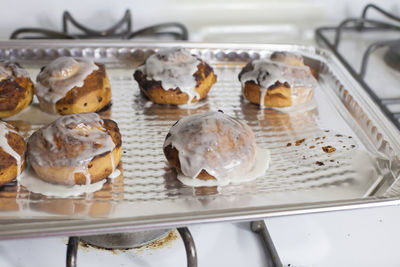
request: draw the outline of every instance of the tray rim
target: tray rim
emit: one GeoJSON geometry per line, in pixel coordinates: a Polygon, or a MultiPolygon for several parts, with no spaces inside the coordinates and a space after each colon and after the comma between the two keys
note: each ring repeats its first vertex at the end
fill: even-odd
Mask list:
{"type": "MultiPolygon", "coordinates": [[[[170,228],[180,226],[204,223],[259,220],[272,217],[305,214],[387,206],[400,205],[400,196],[394,197],[371,197],[341,200],[337,201],[320,201],[309,203],[286,204],[277,206],[258,206],[253,209],[235,209],[234,214],[229,210],[217,211],[211,213],[204,211],[173,218],[163,215],[157,217],[157,222],[152,222],[154,216],[146,216],[146,218],[130,217],[111,219],[86,219],[86,224],[82,226],[82,219],[71,219],[63,216],[35,219],[25,219],[9,220],[1,218],[0,240],[20,238],[42,237],[46,236],[85,235],[113,232],[119,232],[139,230],[170,228]]],[[[346,79],[348,83],[362,88],[362,84],[350,73],[335,55],[326,49],[308,45],[280,44],[226,43],[178,42],[174,41],[166,42],[139,42],[107,40],[14,40],[12,41],[0,41],[0,49],[15,48],[69,48],[73,47],[104,48],[108,47],[123,48],[153,48],[168,47],[172,45],[190,48],[237,49],[253,50],[272,49],[278,49],[282,50],[295,47],[308,49],[317,52],[327,60],[331,60],[339,67],[335,69],[341,72],[341,77],[346,79]]],[[[389,139],[391,145],[396,152],[400,152],[400,144],[395,140],[400,140],[400,133],[381,111],[366,92],[362,90],[352,90],[351,93],[357,96],[357,100],[369,116],[373,117],[374,121],[380,121],[380,127],[384,127],[385,138],[389,139]]]]}

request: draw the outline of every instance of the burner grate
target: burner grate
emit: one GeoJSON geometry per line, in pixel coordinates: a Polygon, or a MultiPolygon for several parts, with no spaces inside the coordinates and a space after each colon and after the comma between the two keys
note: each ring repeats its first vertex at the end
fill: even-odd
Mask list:
{"type": "Polygon", "coordinates": [[[84,26],[77,21],[68,11],[64,11],[62,19],[62,32],[58,31],[40,28],[21,28],[16,30],[11,34],[10,39],[97,39],[101,38],[118,39],[131,39],[140,37],[143,38],[169,38],[175,40],[188,40],[188,30],[182,23],[173,22],[158,24],[140,29],[132,32],[132,16],[130,10],[126,10],[124,16],[118,22],[108,29],[100,31],[94,30],[84,26]],[[69,31],[69,24],[71,24],[77,29],[82,32],[78,34],[74,34],[69,31]]]}
{"type": "Polygon", "coordinates": [[[368,46],[363,55],[359,73],[353,68],[343,54],[339,52],[339,45],[342,40],[343,31],[352,32],[363,33],[385,31],[393,31],[400,34],[400,17],[390,13],[373,4],[368,4],[364,8],[360,18],[348,18],[344,20],[337,26],[320,27],[316,29],[316,41],[328,48],[337,57],[350,73],[363,87],[373,100],[381,109],[391,122],[400,130],[400,112],[391,110],[388,105],[400,104],[400,98],[396,97],[382,97],[378,96],[365,81],[365,77],[369,61],[371,54],[380,49],[384,48],[388,48],[388,52],[384,56],[385,62],[391,67],[398,70],[400,69],[399,62],[392,63],[400,58],[399,54],[400,46],[400,37],[398,34],[396,39],[384,40],[375,41],[368,46]],[[376,11],[384,17],[384,20],[367,19],[367,12],[372,9],[376,11]],[[334,32],[334,38],[332,43],[326,34],[334,32]]]}

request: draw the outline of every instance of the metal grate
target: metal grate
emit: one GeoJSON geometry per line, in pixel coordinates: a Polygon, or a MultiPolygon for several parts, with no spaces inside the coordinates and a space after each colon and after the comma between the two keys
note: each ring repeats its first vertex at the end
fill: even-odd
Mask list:
{"type": "Polygon", "coordinates": [[[99,31],[98,30],[94,30],[84,26],[75,19],[68,11],[64,11],[62,19],[62,31],[58,31],[40,28],[21,28],[16,30],[11,34],[10,39],[97,39],[101,38],[116,39],[131,39],[140,37],[155,38],[157,39],[162,38],[169,38],[175,40],[188,40],[188,31],[184,25],[176,22],[164,23],[159,24],[147,27],[136,31],[132,31],[132,16],[130,10],[126,10],[122,19],[108,29],[99,31]],[[80,34],[74,34],[69,31],[70,27],[69,24],[73,25],[76,29],[80,30],[80,34]]]}
{"type": "Polygon", "coordinates": [[[342,21],[338,26],[328,27],[319,27],[316,31],[316,38],[318,42],[332,51],[335,55],[343,64],[354,78],[359,82],[374,101],[397,128],[400,129],[400,112],[391,110],[388,105],[400,104],[400,98],[394,97],[387,98],[376,93],[365,81],[365,77],[369,61],[371,54],[380,49],[384,48],[395,49],[399,49],[400,45],[400,17],[388,12],[373,4],[368,4],[364,8],[360,17],[358,18],[349,18],[342,21]],[[343,32],[352,32],[366,35],[372,32],[393,32],[393,37],[382,40],[375,38],[373,42],[368,45],[362,57],[360,69],[358,73],[351,64],[341,52],[339,52],[339,47],[343,39],[343,32]],[[375,10],[382,16],[382,20],[369,19],[367,16],[368,10],[375,10]],[[334,37],[332,42],[328,36],[329,33],[333,33],[334,37]]]}

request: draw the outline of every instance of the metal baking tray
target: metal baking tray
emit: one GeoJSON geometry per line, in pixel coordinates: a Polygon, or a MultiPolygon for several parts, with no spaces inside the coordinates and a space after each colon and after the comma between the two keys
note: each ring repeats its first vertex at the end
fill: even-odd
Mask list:
{"type": "MultiPolygon", "coordinates": [[[[0,43],[0,58],[17,61],[26,68],[34,80],[41,66],[52,59],[66,55],[91,58],[106,65],[112,88],[112,106],[108,113],[119,125],[123,138],[122,176],[107,182],[100,191],[90,195],[66,198],[47,197],[29,192],[15,182],[2,187],[0,193],[0,239],[63,235],[84,235],[100,233],[173,227],[198,223],[225,221],[254,220],[274,216],[391,205],[399,204],[400,187],[397,182],[400,169],[400,135],[356,81],[330,52],[310,46],[256,44],[146,43],[103,41],[9,41],[0,43]],[[217,109],[243,120],[253,129],[259,146],[270,150],[272,159],[270,168],[264,176],[252,182],[215,188],[194,188],[182,185],[176,178],[176,173],[168,167],[162,151],[162,144],[169,129],[174,122],[183,116],[217,109]],[[218,77],[206,100],[201,105],[189,109],[153,104],[142,95],[133,77],[134,69],[158,48],[172,46],[182,46],[207,61],[214,69],[218,77]],[[243,99],[237,74],[250,59],[265,58],[275,51],[287,51],[303,54],[306,63],[317,71],[319,78],[314,101],[297,108],[281,110],[261,109],[243,99]],[[335,147],[337,151],[326,154],[321,147],[328,145],[335,147]]],[[[31,131],[41,126],[40,117],[32,126],[31,131]]]]}

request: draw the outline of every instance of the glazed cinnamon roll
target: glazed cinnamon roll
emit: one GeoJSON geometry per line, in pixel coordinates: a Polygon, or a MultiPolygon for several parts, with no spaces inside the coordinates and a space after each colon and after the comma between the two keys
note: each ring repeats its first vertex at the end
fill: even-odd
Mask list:
{"type": "Polygon", "coordinates": [[[155,103],[162,104],[173,104],[178,105],[196,102],[206,97],[213,84],[217,81],[212,67],[202,60],[191,54],[186,50],[182,48],[170,48],[168,49],[163,49],[150,56],[143,65],[138,67],[134,74],[134,78],[138,83],[141,90],[149,99],[155,103]]]}
{"type": "MultiPolygon", "coordinates": [[[[163,147],[165,155],[170,165],[186,178],[181,177],[180,181],[187,184],[197,186],[208,185],[197,181],[202,180],[215,180],[209,185],[224,185],[237,180],[250,180],[257,177],[250,177],[244,178],[255,169],[257,161],[257,149],[254,135],[251,129],[244,123],[221,112],[208,112],[201,114],[197,114],[182,118],[172,126],[165,140],[163,147]]],[[[268,166],[268,160],[266,157],[264,163],[268,166]]],[[[266,170],[263,165],[261,173],[266,170]]]]}
{"type": "Polygon", "coordinates": [[[13,63],[8,61],[0,62],[0,118],[4,118],[9,117],[18,113],[22,110],[26,108],[31,103],[33,96],[33,91],[34,87],[28,73],[20,66],[16,63],[13,63]]]}
{"type": "Polygon", "coordinates": [[[121,156],[121,136],[117,124],[111,120],[102,120],[97,113],[84,113],[80,114],[74,114],[61,117],[49,125],[40,129],[31,135],[28,141],[27,157],[29,162],[39,178],[47,182],[52,183],[66,185],[78,185],[95,183],[108,177],[115,169],[119,163],[121,156]]]}
{"type": "Polygon", "coordinates": [[[41,72],[37,76],[36,94],[39,100],[41,109],[50,113],[57,113],[63,115],[78,113],[95,112],[100,110],[110,103],[111,97],[111,89],[109,80],[106,73],[105,66],[99,63],[96,63],[89,59],[85,59],[69,57],[61,57],[56,59],[46,66],[42,68],[41,72]]]}
{"type": "Polygon", "coordinates": [[[19,176],[23,170],[25,166],[25,142],[22,136],[16,131],[14,127],[7,123],[0,121],[0,186],[5,184],[13,180],[19,176]]]}
{"type": "Polygon", "coordinates": [[[258,104],[262,107],[284,107],[295,106],[308,101],[312,99],[317,83],[310,68],[303,63],[303,58],[299,55],[288,53],[279,52],[272,55],[270,60],[264,59],[253,60],[246,65],[239,74],[239,79],[241,83],[244,97],[253,103],[258,104]]]}

